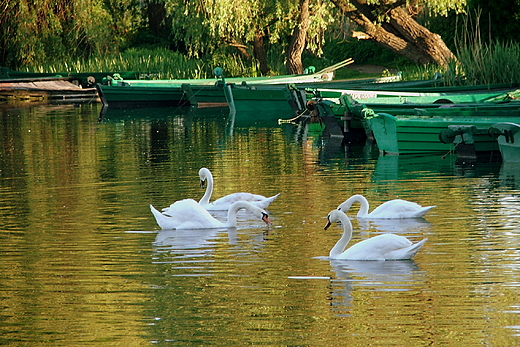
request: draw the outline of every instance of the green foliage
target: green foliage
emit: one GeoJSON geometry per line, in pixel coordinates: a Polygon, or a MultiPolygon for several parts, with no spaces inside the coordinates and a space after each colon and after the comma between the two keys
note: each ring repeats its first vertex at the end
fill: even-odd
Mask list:
{"type": "Polygon", "coordinates": [[[167,49],[172,45],[171,38],[167,36],[165,37],[159,36],[155,33],[145,28],[136,31],[135,35],[132,35],[128,42],[121,46],[125,48],[146,49],[152,50],[157,49],[167,49]]]}
{"type": "MultiPolygon", "coordinates": [[[[433,64],[421,65],[417,65],[411,64],[403,67],[401,71],[402,71],[402,79],[407,81],[418,80],[432,79],[436,74],[440,74],[444,77],[447,70],[445,67],[440,66],[433,64]]],[[[447,85],[451,85],[448,82],[447,85]]]]}
{"type": "Polygon", "coordinates": [[[267,59],[270,69],[272,75],[277,75],[284,74],[286,70],[285,63],[285,48],[280,45],[271,45],[267,52],[267,59]]]}
{"type": "Polygon", "coordinates": [[[421,66],[408,66],[403,73],[403,78],[407,80],[422,79],[432,78],[437,73],[441,73],[446,86],[466,85],[512,84],[520,82],[520,44],[518,43],[496,41],[488,43],[475,38],[473,41],[459,41],[457,48],[456,54],[458,61],[451,61],[446,68],[433,65],[421,66]]]}
{"type": "MultiPolygon", "coordinates": [[[[246,45],[252,41],[256,33],[264,29],[274,16],[284,17],[280,7],[269,1],[264,2],[260,1],[240,0],[231,2],[224,0],[190,1],[166,0],[165,5],[170,19],[176,25],[172,25],[174,39],[186,42],[188,56],[198,57],[212,53],[220,47],[230,45],[246,45]],[[264,7],[271,7],[269,12],[264,11],[264,7]]],[[[272,31],[271,36],[274,40],[279,33],[278,26],[274,25],[270,27],[272,31]]]]}
{"type": "Polygon", "coordinates": [[[86,57],[93,54],[98,55],[115,51],[130,37],[140,23],[138,10],[139,0],[85,0],[79,1],[61,0],[57,1],[49,0],[40,0],[29,3],[23,0],[2,0],[2,11],[0,15],[0,56],[4,62],[13,67],[39,65],[52,60],[62,60],[68,57],[86,57]]]}
{"type": "Polygon", "coordinates": [[[446,72],[448,76],[455,76],[454,82],[470,85],[482,84],[513,83],[520,81],[520,44],[501,40],[495,40],[487,41],[482,37],[481,32],[480,19],[481,13],[478,11],[470,17],[466,17],[462,23],[460,32],[457,33],[454,40],[456,49],[456,55],[458,60],[458,64],[452,64],[446,72]]]}
{"type": "Polygon", "coordinates": [[[461,13],[465,12],[466,6],[466,0],[425,0],[424,3],[425,7],[433,14],[443,16],[447,16],[450,11],[454,11],[457,13],[461,13]]]}
{"type": "Polygon", "coordinates": [[[60,17],[61,13],[55,13],[53,10],[53,4],[49,1],[41,1],[38,6],[31,6],[23,1],[14,1],[8,3],[6,10],[3,14],[2,23],[13,27],[12,35],[6,42],[6,53],[9,57],[8,60],[25,64],[33,62],[41,62],[56,54],[63,55],[65,46],[60,38],[63,32],[60,17]]]}
{"type": "Polygon", "coordinates": [[[324,54],[328,59],[334,63],[344,60],[348,58],[352,58],[356,64],[374,64],[386,66],[395,66],[404,61],[403,58],[392,52],[385,49],[373,42],[365,40],[358,40],[352,38],[344,40],[332,39],[325,44],[324,54]]]}
{"type": "Polygon", "coordinates": [[[113,19],[104,7],[100,0],[92,0],[90,1],[85,1],[77,2],[74,7],[74,15],[75,21],[74,26],[74,30],[76,37],[76,41],[83,43],[83,47],[92,53],[98,55],[111,50],[111,45],[114,43],[111,39],[112,30],[110,30],[113,19]]]}
{"type": "Polygon", "coordinates": [[[498,1],[480,0],[468,0],[469,9],[467,12],[472,17],[478,16],[478,24],[482,33],[482,40],[489,42],[494,40],[506,42],[514,41],[518,41],[518,34],[520,31],[520,1],[516,0],[502,0],[498,1]]]}
{"type": "MultiPolygon", "coordinates": [[[[222,66],[228,76],[260,75],[257,59],[253,56],[252,44],[255,36],[260,33],[264,36],[268,63],[272,74],[285,74],[285,59],[287,46],[298,15],[298,0],[198,0],[194,1],[180,0],[37,0],[29,2],[25,0],[0,0],[0,64],[15,69],[52,72],[79,71],[162,71],[171,78],[212,76],[214,66],[222,66]],[[152,1],[164,3],[166,11],[166,33],[152,32],[148,26],[148,6],[152,1]],[[237,47],[243,48],[252,58],[237,52],[237,47]]],[[[454,51],[457,46],[460,64],[442,71],[445,76],[451,75],[458,84],[463,75],[466,80],[489,80],[502,74],[503,69],[477,76],[479,70],[504,63],[508,70],[517,69],[514,63],[516,56],[514,41],[520,28],[520,6],[518,0],[506,0],[497,3],[484,0],[468,0],[471,5],[480,6],[484,9],[478,23],[485,33],[481,41],[493,42],[485,46],[480,42],[468,43],[464,49],[455,40],[455,28],[465,25],[452,13],[439,20],[430,14],[437,13],[446,14],[448,10],[462,11],[465,0],[418,0],[407,5],[423,5],[429,15],[420,17],[420,21],[440,34],[454,51]],[[495,43],[490,37],[498,37],[503,44],[495,43]],[[470,65],[469,60],[473,58],[474,70],[470,65]]],[[[311,17],[307,47],[302,58],[304,67],[312,65],[320,69],[350,57],[358,64],[375,64],[406,70],[410,65],[396,55],[371,42],[345,38],[343,28],[345,23],[329,0],[311,0],[310,7],[311,17]]],[[[434,67],[424,67],[424,73],[414,72],[409,74],[431,77],[434,67]]],[[[475,17],[468,8],[468,13],[475,17]]]]}
{"type": "Polygon", "coordinates": [[[307,44],[306,49],[310,52],[319,57],[322,56],[325,43],[326,32],[329,27],[334,26],[337,21],[336,17],[338,16],[337,9],[333,6],[332,2],[326,1],[318,1],[310,5],[310,11],[312,15],[310,22],[307,40],[307,44]]]}
{"type": "MultiPolygon", "coordinates": [[[[298,2],[290,0],[239,0],[235,1],[221,0],[191,1],[167,0],[165,2],[169,20],[173,23],[172,27],[174,39],[185,42],[189,56],[198,57],[213,53],[224,46],[240,46],[251,54],[254,38],[259,34],[266,36],[266,44],[287,46],[298,17],[298,2]]],[[[327,26],[334,21],[331,10],[332,5],[329,1],[314,1],[310,4],[312,16],[309,31],[309,40],[306,48],[320,55],[323,46],[324,32],[327,26]]]]}

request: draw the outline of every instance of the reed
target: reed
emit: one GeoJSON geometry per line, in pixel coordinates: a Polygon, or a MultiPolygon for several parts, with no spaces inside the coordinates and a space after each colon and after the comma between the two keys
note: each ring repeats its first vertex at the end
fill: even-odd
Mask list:
{"type": "Polygon", "coordinates": [[[201,60],[188,59],[184,56],[178,53],[162,49],[154,50],[139,50],[131,49],[123,53],[92,57],[88,60],[68,61],[55,62],[44,65],[33,67],[29,67],[28,70],[43,72],[112,72],[137,71],[151,73],[156,77],[161,79],[180,78],[205,78],[210,72],[205,63],[201,60]]]}
{"type": "Polygon", "coordinates": [[[156,79],[214,78],[213,69],[220,66],[224,71],[226,77],[243,76],[255,76],[259,74],[256,63],[246,64],[236,55],[217,54],[206,59],[191,59],[179,53],[163,49],[148,50],[138,49],[129,49],[123,53],[92,57],[87,60],[53,62],[44,65],[28,66],[25,70],[31,72],[49,72],[53,73],[82,72],[112,72],[135,71],[146,73],[156,79]]]}
{"type": "Polygon", "coordinates": [[[438,65],[432,64],[428,64],[426,65],[410,65],[402,68],[402,76],[403,80],[419,80],[430,79],[434,77],[436,73],[440,73],[441,72],[438,65]]]}
{"type": "Polygon", "coordinates": [[[466,85],[489,84],[497,84],[504,83],[508,84],[520,82],[520,45],[517,43],[494,40],[490,38],[486,40],[481,36],[480,27],[480,12],[476,12],[471,16],[466,16],[459,32],[456,33],[455,39],[456,55],[458,60],[455,73],[461,83],[466,85]]]}
{"type": "Polygon", "coordinates": [[[486,43],[476,42],[472,44],[458,47],[457,54],[463,75],[465,84],[472,85],[477,84],[516,83],[520,81],[520,45],[516,43],[510,43],[496,42],[486,43]]]}
{"type": "Polygon", "coordinates": [[[437,72],[443,76],[444,85],[450,86],[465,85],[515,84],[520,82],[520,44],[515,42],[505,42],[482,37],[480,30],[480,13],[476,10],[474,14],[462,17],[464,22],[456,24],[457,28],[454,39],[454,50],[457,60],[451,62],[446,66],[429,65],[425,66],[410,66],[403,69],[403,78],[407,80],[431,78],[437,72]]]}
{"type": "Polygon", "coordinates": [[[483,42],[477,39],[471,41],[459,42],[456,49],[457,61],[452,61],[446,66],[440,66],[433,64],[422,66],[409,66],[403,69],[403,79],[408,80],[416,80],[433,78],[437,72],[443,77],[443,84],[447,86],[470,85],[511,84],[520,83],[520,44],[509,42],[503,42],[495,41],[488,43],[483,42]]]}

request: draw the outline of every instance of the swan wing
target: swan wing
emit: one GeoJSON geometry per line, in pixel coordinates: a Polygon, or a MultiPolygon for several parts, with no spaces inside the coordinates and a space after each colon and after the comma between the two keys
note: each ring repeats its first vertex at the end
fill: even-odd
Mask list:
{"type": "Polygon", "coordinates": [[[176,202],[170,206],[169,211],[180,223],[176,229],[195,229],[218,228],[225,227],[224,223],[219,221],[209,214],[207,210],[192,199],[184,199],[176,202]]]}
{"type": "Polygon", "coordinates": [[[157,223],[161,229],[165,230],[174,229],[181,223],[174,218],[170,216],[168,216],[160,212],[151,205],[150,204],[150,209],[155,218],[157,223]]]}
{"type": "Polygon", "coordinates": [[[268,197],[258,201],[253,202],[253,204],[263,209],[265,209],[274,201],[279,197],[280,193],[277,194],[273,196],[269,197],[268,197]]]}
{"type": "Polygon", "coordinates": [[[154,213],[154,215],[159,225],[163,229],[195,229],[218,228],[225,227],[225,224],[219,221],[210,215],[208,211],[201,206],[193,199],[185,199],[177,201],[171,205],[161,213],[162,217],[154,213]]]}
{"type": "Polygon", "coordinates": [[[193,214],[197,213],[199,209],[198,203],[191,199],[182,199],[184,200],[179,200],[175,202],[168,207],[162,209],[162,213],[167,216],[175,218],[176,220],[183,221],[189,220],[193,214]]]}
{"type": "Polygon", "coordinates": [[[413,245],[412,242],[405,237],[392,234],[382,234],[359,242],[353,245],[340,255],[339,259],[356,260],[382,260],[397,259],[396,256],[399,255],[401,250],[406,249],[413,245]],[[392,254],[392,258],[387,258],[388,254],[392,254]]]}
{"type": "Polygon", "coordinates": [[[412,259],[415,255],[422,247],[427,240],[427,238],[424,239],[410,246],[405,248],[392,251],[386,254],[385,258],[388,260],[405,260],[412,259]]]}
{"type": "Polygon", "coordinates": [[[382,204],[366,216],[370,218],[387,219],[419,218],[423,217],[427,212],[435,206],[422,207],[422,206],[416,203],[400,199],[395,199],[386,202],[382,204]]]}

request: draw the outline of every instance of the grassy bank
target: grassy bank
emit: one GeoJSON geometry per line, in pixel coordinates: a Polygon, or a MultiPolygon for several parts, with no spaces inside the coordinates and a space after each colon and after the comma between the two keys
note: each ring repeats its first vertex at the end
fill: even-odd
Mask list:
{"type": "MultiPolygon", "coordinates": [[[[256,63],[245,63],[239,55],[219,54],[203,59],[190,59],[181,54],[164,49],[148,50],[141,50],[131,49],[123,53],[97,57],[83,61],[73,61],[55,62],[39,66],[28,67],[23,71],[36,72],[112,72],[135,71],[153,73],[153,79],[210,78],[214,77],[213,71],[215,67],[222,67],[226,77],[248,76],[255,77],[261,75],[256,63]]],[[[433,65],[419,66],[397,60],[389,61],[383,66],[392,67],[402,72],[403,80],[409,80],[431,79],[437,72],[442,75],[446,85],[465,85],[511,83],[520,83],[520,44],[495,42],[491,43],[484,43],[476,37],[469,39],[460,40],[456,49],[457,60],[444,67],[433,65]]],[[[304,59],[304,65],[314,65],[318,70],[336,63],[335,59],[315,58],[313,59],[304,59]]],[[[336,75],[336,79],[350,79],[370,77],[375,77],[342,68],[336,75]]],[[[283,65],[279,60],[284,58],[278,55],[271,65],[277,70],[272,71],[272,75],[279,75],[284,74],[283,65]]],[[[346,57],[342,54],[338,59],[346,57]]]]}
{"type": "Polygon", "coordinates": [[[91,58],[90,60],[53,62],[45,65],[27,67],[24,71],[33,72],[111,72],[134,71],[153,73],[154,78],[159,79],[214,78],[213,71],[215,67],[222,67],[226,73],[226,77],[241,76],[257,76],[258,72],[255,66],[247,66],[239,57],[232,55],[222,56],[217,54],[209,59],[190,59],[183,55],[178,53],[163,49],[149,50],[142,50],[130,49],[123,53],[91,58]]]}

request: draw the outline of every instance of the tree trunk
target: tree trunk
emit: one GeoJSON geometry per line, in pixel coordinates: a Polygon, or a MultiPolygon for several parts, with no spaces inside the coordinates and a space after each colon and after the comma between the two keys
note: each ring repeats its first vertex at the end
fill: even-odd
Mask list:
{"type": "Polygon", "coordinates": [[[289,47],[288,47],[286,67],[288,74],[303,74],[303,66],[301,57],[306,44],[306,38],[309,25],[309,0],[300,0],[299,7],[300,13],[297,24],[294,29],[289,47]]]}
{"type": "Polygon", "coordinates": [[[160,1],[153,0],[148,2],[148,16],[149,28],[155,35],[159,36],[163,30],[166,13],[164,2],[160,1]]]}
{"type": "Polygon", "coordinates": [[[354,22],[364,29],[364,33],[363,38],[371,40],[418,64],[422,64],[435,63],[441,65],[446,65],[451,60],[455,60],[456,58],[446,45],[440,36],[430,31],[416,22],[408,12],[401,7],[399,3],[375,6],[367,4],[367,0],[332,0],[332,2],[354,22]],[[390,20],[379,24],[375,15],[376,11],[381,12],[381,6],[384,6],[384,12],[390,20]]]}
{"type": "Polygon", "coordinates": [[[266,75],[268,74],[270,70],[267,63],[267,55],[265,50],[263,33],[259,31],[257,31],[255,35],[253,44],[254,46],[254,50],[253,48],[254,55],[259,62],[260,64],[260,68],[262,75],[266,75]]]}

